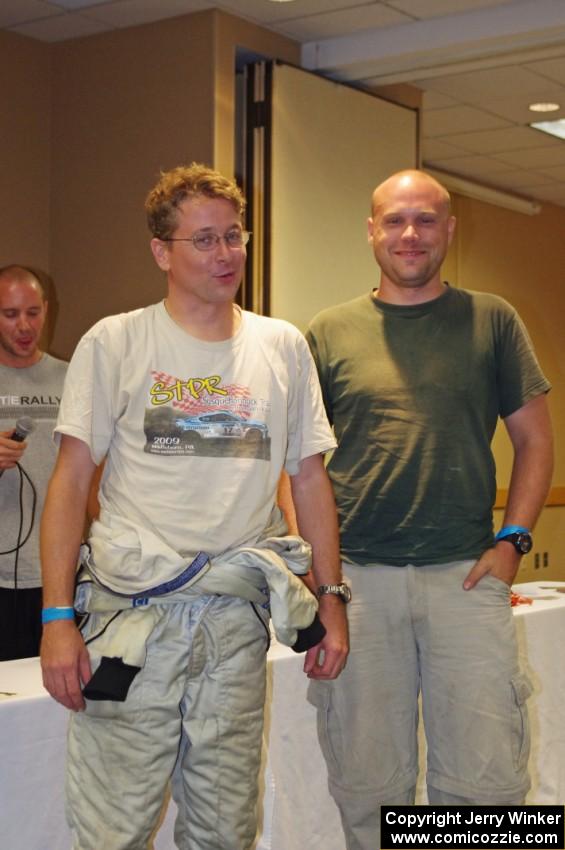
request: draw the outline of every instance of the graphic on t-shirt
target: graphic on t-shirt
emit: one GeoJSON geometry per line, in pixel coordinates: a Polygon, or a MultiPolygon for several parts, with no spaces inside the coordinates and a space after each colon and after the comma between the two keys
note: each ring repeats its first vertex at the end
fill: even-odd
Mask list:
{"type": "Polygon", "coordinates": [[[241,457],[270,460],[270,437],[268,427],[263,418],[270,411],[270,401],[253,398],[248,388],[237,384],[222,384],[221,376],[193,377],[183,380],[154,370],[151,375],[154,381],[149,390],[150,406],[146,408],[144,423],[146,439],[145,451],[154,454],[217,457],[241,457]]]}

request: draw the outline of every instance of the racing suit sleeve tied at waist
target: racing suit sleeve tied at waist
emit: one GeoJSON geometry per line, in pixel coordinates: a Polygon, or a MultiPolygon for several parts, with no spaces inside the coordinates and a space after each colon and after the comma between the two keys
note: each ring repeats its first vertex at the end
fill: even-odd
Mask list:
{"type": "MultiPolygon", "coordinates": [[[[108,613],[107,624],[96,639],[97,651],[106,658],[104,674],[108,681],[115,679],[117,668],[121,665],[140,669],[145,662],[145,645],[160,615],[159,605],[188,601],[196,595],[215,594],[236,596],[270,608],[274,630],[278,641],[301,652],[318,643],[326,632],[317,615],[317,600],[297,576],[308,572],[311,560],[311,547],[301,537],[288,535],[264,537],[251,547],[239,547],[212,559],[200,552],[189,565],[176,552],[169,561],[166,543],[157,559],[155,540],[151,541],[150,558],[144,558],[148,546],[138,545],[135,553],[129,548],[126,558],[131,574],[125,579],[123,565],[113,576],[110,562],[124,554],[123,536],[120,547],[104,545],[110,542],[106,536],[95,535],[78,575],[75,608],[82,613],[108,613]],[[140,574],[145,576],[145,586],[141,585],[140,574]],[[129,579],[136,575],[134,587],[129,579]],[[158,565],[157,574],[150,568],[158,565]],[[163,586],[173,589],[163,592],[163,586]]],[[[116,675],[127,678],[133,671],[123,670],[116,675]]],[[[135,540],[132,529],[128,529],[129,543],[135,540]]],[[[148,532],[143,539],[144,545],[150,540],[148,532]]]]}

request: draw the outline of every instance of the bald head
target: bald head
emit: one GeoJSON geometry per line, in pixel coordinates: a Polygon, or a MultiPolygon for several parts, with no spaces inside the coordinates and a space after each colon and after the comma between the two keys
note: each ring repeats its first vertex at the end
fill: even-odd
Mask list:
{"type": "Polygon", "coordinates": [[[392,175],[376,187],[372,196],[371,212],[373,216],[378,208],[391,198],[407,191],[415,191],[426,192],[433,201],[443,208],[446,216],[450,216],[451,203],[449,193],[435,178],[423,171],[415,169],[408,169],[396,173],[392,175]]]}
{"type": "Polygon", "coordinates": [[[19,265],[10,265],[0,269],[0,364],[15,368],[23,368],[32,366],[40,360],[42,355],[39,344],[47,312],[47,305],[43,288],[38,278],[31,270],[19,265]]]}
{"type": "Polygon", "coordinates": [[[46,302],[45,292],[42,284],[38,277],[27,267],[14,264],[0,268],[0,286],[11,284],[26,284],[34,286],[40,294],[42,301],[46,302]]]}

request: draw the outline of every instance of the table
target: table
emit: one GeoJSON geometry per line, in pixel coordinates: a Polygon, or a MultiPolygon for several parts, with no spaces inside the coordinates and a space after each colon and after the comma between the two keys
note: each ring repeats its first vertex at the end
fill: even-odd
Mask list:
{"type": "Polygon", "coordinates": [[[543,581],[515,585],[513,590],[532,599],[532,603],[518,606],[514,610],[522,666],[534,686],[534,693],[528,702],[532,735],[532,752],[529,765],[532,783],[526,802],[533,804],[563,804],[565,800],[565,726],[563,722],[563,705],[565,697],[565,666],[562,653],[565,645],[565,582],[543,581]]]}
{"type": "MultiPolygon", "coordinates": [[[[260,828],[255,850],[343,850],[344,844],[337,810],[328,793],[325,765],[317,743],[315,710],[306,700],[307,681],[302,671],[303,658],[275,643],[268,655],[268,697],[266,715],[264,760],[261,775],[260,828]]],[[[20,850],[70,850],[70,837],[64,819],[63,786],[67,711],[50,699],[42,688],[38,658],[0,663],[0,815],[4,846],[20,850]]],[[[514,608],[522,663],[536,688],[529,705],[532,727],[531,790],[526,802],[540,804],[562,804],[565,799],[565,727],[561,720],[565,681],[565,666],[562,662],[561,648],[565,643],[565,582],[540,582],[515,586],[516,591],[533,599],[532,603],[514,608]]],[[[173,850],[174,804],[170,804],[155,839],[154,850],[173,850]]]]}
{"type": "MultiPolygon", "coordinates": [[[[0,822],[2,826],[2,846],[16,850],[70,850],[71,840],[64,816],[64,783],[67,711],[48,696],[41,683],[39,659],[32,658],[0,663],[0,822]]],[[[307,680],[302,670],[303,658],[282,645],[274,644],[268,654],[268,693],[265,728],[265,743],[261,780],[260,828],[255,850],[283,850],[289,848],[329,849],[341,831],[337,810],[328,793],[325,766],[317,744],[315,710],[306,701],[307,680]]],[[[171,801],[154,841],[154,850],[174,850],[173,831],[175,805],[171,801]]],[[[339,839],[336,848],[343,850],[343,843],[339,839]]]]}

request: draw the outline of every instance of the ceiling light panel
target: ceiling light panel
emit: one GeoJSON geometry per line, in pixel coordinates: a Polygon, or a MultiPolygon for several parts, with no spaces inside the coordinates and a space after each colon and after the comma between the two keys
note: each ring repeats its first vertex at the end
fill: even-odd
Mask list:
{"type": "Polygon", "coordinates": [[[538,102],[529,104],[529,110],[535,112],[544,113],[558,111],[560,108],[560,104],[553,102],[538,102]]]}
{"type": "Polygon", "coordinates": [[[531,127],[535,129],[561,139],[565,139],[565,119],[554,120],[556,121],[535,122],[530,124],[531,127]]]}

